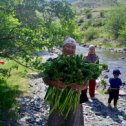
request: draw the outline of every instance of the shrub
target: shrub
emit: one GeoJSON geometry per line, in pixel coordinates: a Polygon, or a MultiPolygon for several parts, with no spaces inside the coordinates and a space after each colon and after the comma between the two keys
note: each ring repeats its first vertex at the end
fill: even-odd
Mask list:
{"type": "Polygon", "coordinates": [[[86,41],[91,41],[93,39],[97,38],[98,34],[97,35],[97,30],[95,28],[91,27],[90,26],[87,30],[86,32],[85,30],[84,36],[86,41]]]}

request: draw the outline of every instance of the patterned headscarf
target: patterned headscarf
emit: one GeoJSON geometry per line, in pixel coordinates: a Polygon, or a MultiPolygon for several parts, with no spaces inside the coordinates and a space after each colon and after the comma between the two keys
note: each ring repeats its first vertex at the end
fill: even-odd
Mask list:
{"type": "MultiPolygon", "coordinates": [[[[99,58],[95,53],[93,54],[88,53],[86,57],[85,57],[88,62],[94,63],[100,60],[99,59],[99,58]]],[[[94,48],[96,47],[94,45],[90,45],[89,48],[89,49],[94,48]]]]}
{"type": "Polygon", "coordinates": [[[74,39],[70,37],[69,37],[64,41],[64,45],[68,44],[72,44],[76,46],[77,43],[76,43],[75,39],[74,39]]]}

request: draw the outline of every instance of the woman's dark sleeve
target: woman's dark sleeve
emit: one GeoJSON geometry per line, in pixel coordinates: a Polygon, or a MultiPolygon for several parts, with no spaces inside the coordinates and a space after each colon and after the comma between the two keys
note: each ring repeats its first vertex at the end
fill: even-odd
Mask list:
{"type": "Polygon", "coordinates": [[[97,55],[97,59],[95,63],[98,64],[99,64],[99,57],[97,55]]]}
{"type": "Polygon", "coordinates": [[[50,78],[48,77],[44,77],[43,80],[45,84],[50,85],[50,78]]]}

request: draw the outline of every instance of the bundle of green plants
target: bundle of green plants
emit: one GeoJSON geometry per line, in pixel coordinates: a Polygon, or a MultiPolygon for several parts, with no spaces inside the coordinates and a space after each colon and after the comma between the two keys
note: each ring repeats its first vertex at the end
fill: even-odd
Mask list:
{"type": "Polygon", "coordinates": [[[45,96],[45,100],[51,104],[52,108],[51,107],[51,112],[53,112],[55,110],[57,110],[66,117],[67,117],[69,113],[75,111],[76,108],[78,104],[80,96],[80,92],[75,91],[72,89],[72,85],[75,84],[82,85],[86,84],[87,81],[91,79],[97,79],[100,75],[105,65],[103,64],[101,64],[89,63],[85,61],[82,55],[70,56],[64,55],[60,55],[58,58],[48,61],[42,65],[44,66],[42,67],[43,71],[41,74],[44,77],[48,77],[49,80],[53,80],[62,81],[66,86],[66,88],[62,89],[58,89],[54,86],[53,85],[49,85],[47,92],[45,96]]]}

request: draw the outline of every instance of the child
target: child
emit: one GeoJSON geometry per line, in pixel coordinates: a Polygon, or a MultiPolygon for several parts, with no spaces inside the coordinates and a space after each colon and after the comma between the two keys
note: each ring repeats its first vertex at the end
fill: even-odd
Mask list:
{"type": "MultiPolygon", "coordinates": [[[[95,50],[95,46],[94,45],[90,45],[89,47],[88,54],[83,58],[90,63],[99,63],[99,58],[96,54],[95,50]]],[[[95,94],[96,80],[94,79],[90,80],[89,81],[89,94],[92,100],[96,99],[95,96],[95,94]]],[[[83,90],[81,92],[80,99],[80,103],[83,103],[88,101],[87,92],[88,89],[83,90]]]]}
{"type": "Polygon", "coordinates": [[[117,103],[119,95],[119,91],[120,87],[122,84],[122,82],[120,78],[118,78],[121,73],[120,72],[118,69],[114,69],[116,70],[113,70],[113,75],[114,77],[109,79],[110,86],[109,95],[108,102],[108,106],[111,107],[111,102],[114,98],[114,107],[116,108],[117,107],[117,103]]]}

